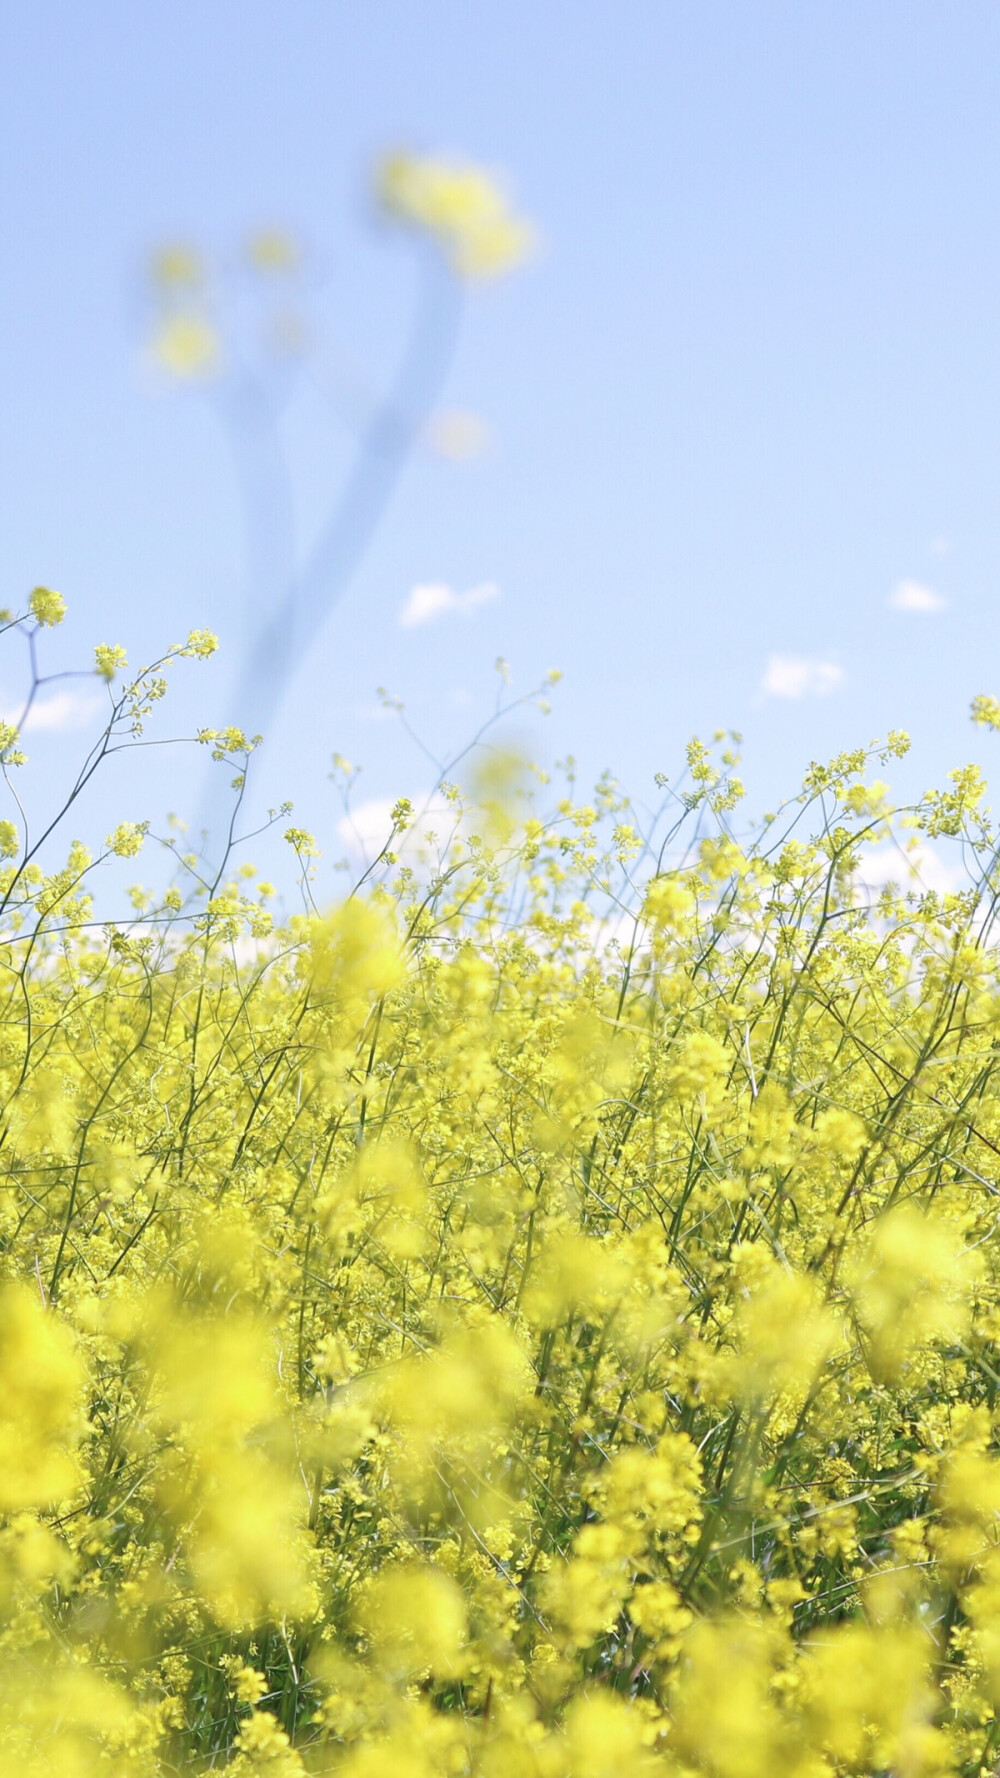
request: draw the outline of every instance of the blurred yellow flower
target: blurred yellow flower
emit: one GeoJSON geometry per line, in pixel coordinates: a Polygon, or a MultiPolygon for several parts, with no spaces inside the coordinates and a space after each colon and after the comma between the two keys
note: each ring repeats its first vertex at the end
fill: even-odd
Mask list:
{"type": "Polygon", "coordinates": [[[196,249],[183,242],[165,243],[152,253],[149,263],[149,275],[154,285],[163,291],[172,293],[181,289],[191,290],[198,287],[204,282],[204,268],[201,256],[196,249]]]}
{"type": "Polygon", "coordinates": [[[83,1427],[82,1409],[86,1375],[70,1331],[46,1309],[27,1283],[7,1281],[0,1292],[0,1515],[28,1507],[50,1505],[68,1497],[81,1479],[76,1450],[83,1427]]]}
{"type": "Polygon", "coordinates": [[[299,244],[289,232],[278,228],[265,228],[254,231],[247,240],[245,248],[245,258],[254,271],[265,273],[283,273],[297,270],[301,261],[301,252],[299,244]]]}
{"type": "Polygon", "coordinates": [[[426,231],[436,240],[452,267],[461,276],[473,278],[497,276],[517,266],[526,256],[534,239],[530,226],[513,212],[503,191],[485,171],[475,165],[413,156],[403,151],[385,157],[376,170],[375,187],[379,203],[390,216],[409,226],[426,231]]]}
{"type": "Polygon", "coordinates": [[[215,329],[203,318],[194,314],[181,313],[166,317],[154,335],[152,346],[154,356],[171,375],[181,379],[197,379],[211,374],[217,369],[220,356],[220,342],[215,329]]]}
{"type": "Polygon", "coordinates": [[[428,423],[427,434],[429,444],[437,454],[453,461],[469,461],[482,454],[488,447],[490,440],[489,428],[484,420],[474,412],[456,409],[443,411],[433,416],[428,423]]]}
{"type": "Polygon", "coordinates": [[[977,725],[1000,730],[1000,700],[987,694],[980,694],[973,699],[971,707],[971,719],[977,725]]]}

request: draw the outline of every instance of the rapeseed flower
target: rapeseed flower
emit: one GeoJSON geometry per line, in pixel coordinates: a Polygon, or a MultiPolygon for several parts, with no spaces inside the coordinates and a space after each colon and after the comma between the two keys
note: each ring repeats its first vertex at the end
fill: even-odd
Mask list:
{"type": "MultiPolygon", "coordinates": [[[[387,860],[340,906],[283,917],[272,890],[235,862],[199,893],[190,855],[162,895],[133,886],[127,919],[100,923],[93,858],[78,842],[43,864],[0,826],[0,1086],[0,1773],[153,1778],[194,1771],[409,1778],[608,1778],[617,1769],[669,1778],[982,1778],[1000,1758],[1000,1248],[998,1242],[1000,955],[990,936],[996,835],[979,776],[966,769],[901,815],[875,775],[904,746],[899,738],[812,767],[786,833],[734,840],[732,761],[692,743],[673,852],[662,856],[619,788],[605,779],[588,800],[518,785],[517,818],[475,837],[459,790],[447,793],[454,836],[426,859],[387,860]],[[963,834],[981,875],[953,896],[885,894],[871,913],[859,895],[868,842],[888,825],[899,838],[963,834]]],[[[215,637],[198,630],[112,698],[111,733],[125,744],[163,693],[165,662],[213,652],[215,637]]],[[[216,758],[246,766],[256,742],[236,727],[201,731],[216,758]]],[[[149,839],[146,821],[113,825],[106,847],[127,860],[149,839]]],[[[320,846],[303,828],[287,837],[312,894],[320,846]]],[[[110,681],[127,663],[103,644],[94,662],[110,681]]],[[[54,604],[21,619],[36,647],[54,604]]],[[[435,227],[466,214],[451,192],[435,227]]]]}

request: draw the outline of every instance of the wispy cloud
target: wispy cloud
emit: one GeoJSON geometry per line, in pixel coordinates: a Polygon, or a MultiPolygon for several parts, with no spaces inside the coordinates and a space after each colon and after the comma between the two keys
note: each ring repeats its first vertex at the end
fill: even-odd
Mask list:
{"type": "Polygon", "coordinates": [[[947,600],[941,595],[926,586],[911,580],[902,580],[895,585],[888,597],[887,603],[892,608],[900,612],[926,614],[939,612],[947,608],[947,600]]]}
{"type": "Polygon", "coordinates": [[[843,681],[843,671],[836,662],[783,655],[771,655],[761,686],[763,695],[778,698],[796,700],[809,696],[823,696],[836,689],[843,681]]]}
{"type": "MultiPolygon", "coordinates": [[[[91,693],[77,690],[63,690],[47,696],[37,697],[20,727],[21,733],[42,732],[64,732],[86,726],[102,707],[101,701],[91,693]]],[[[4,720],[16,725],[20,722],[21,708],[9,708],[3,712],[4,720]]]]}
{"type": "Polygon", "coordinates": [[[450,613],[457,613],[468,616],[476,609],[499,596],[499,588],[494,582],[484,582],[460,593],[444,583],[432,583],[415,586],[411,591],[400,613],[399,622],[402,627],[413,627],[433,621],[450,613]]]}

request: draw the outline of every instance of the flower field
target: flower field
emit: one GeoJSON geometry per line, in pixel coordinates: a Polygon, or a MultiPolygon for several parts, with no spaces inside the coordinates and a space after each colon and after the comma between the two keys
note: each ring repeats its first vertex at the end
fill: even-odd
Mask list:
{"type": "MultiPolygon", "coordinates": [[[[310,836],[288,830],[303,869],[301,912],[275,922],[250,865],[199,883],[193,856],[159,896],[135,889],[128,919],[106,920],[93,858],[67,834],[58,867],[38,862],[13,818],[0,827],[3,1136],[0,1166],[0,1772],[26,1778],[197,1773],[454,1778],[807,1778],[991,1773],[1000,1757],[1000,1254],[1000,957],[994,936],[1000,853],[974,767],[909,811],[893,811],[876,773],[907,747],[897,736],[819,768],[785,810],[746,833],[732,755],[691,743],[685,780],[664,790],[663,831],[648,832],[609,780],[588,800],[518,800],[485,774],[479,800],[445,786],[453,821],[426,858],[387,851],[364,887],[332,909],[313,901],[310,836]],[[906,847],[962,846],[968,887],[934,895],[909,876],[906,847]],[[895,879],[870,888],[872,856],[895,848],[895,879]]],[[[96,651],[110,699],[108,729],[80,776],[142,731],[174,656],[212,652],[201,631],[147,674],[129,680],[121,650],[96,651]]],[[[240,797],[249,744],[233,729],[200,737],[236,771],[240,797]]],[[[104,850],[127,860],[150,843],[142,824],[121,823],[104,850]]],[[[35,634],[62,616],[39,592],[19,625],[35,634]]],[[[10,723],[0,737],[7,783],[26,770],[10,723]]],[[[997,727],[1000,708],[981,698],[974,716],[997,727]]]]}

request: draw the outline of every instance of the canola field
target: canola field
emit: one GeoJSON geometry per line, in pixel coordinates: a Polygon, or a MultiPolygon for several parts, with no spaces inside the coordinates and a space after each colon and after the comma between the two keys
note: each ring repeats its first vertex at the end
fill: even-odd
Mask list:
{"type": "MultiPolygon", "coordinates": [[[[992,1773],[1000,1759],[1000,1249],[1000,957],[994,936],[1000,857],[979,772],[967,766],[908,813],[893,812],[878,774],[908,745],[900,736],[811,771],[800,797],[748,835],[731,754],[693,744],[658,838],[646,835],[610,780],[587,802],[543,786],[536,804],[444,788],[450,812],[428,862],[402,848],[408,808],[396,808],[397,841],[361,890],[332,908],[313,902],[311,837],[288,830],[303,871],[301,912],[278,922],[250,865],[199,886],[177,840],[175,883],[158,897],[135,887],[128,919],[106,920],[96,860],[67,832],[57,868],[28,853],[15,806],[0,828],[0,1077],[0,1772],[25,1778],[220,1772],[384,1778],[823,1778],[992,1773]],[[909,876],[906,846],[962,849],[968,886],[934,895],[909,876]],[[874,854],[897,865],[872,888],[874,854]]],[[[80,780],[141,733],[177,656],[212,652],[202,631],[135,679],[117,648],[96,651],[111,714],[80,780]]],[[[241,788],[250,746],[230,729],[201,737],[241,788]]],[[[143,866],[144,825],[121,823],[103,850],[143,866]]],[[[39,588],[20,626],[35,635],[60,619],[62,602],[39,588]]],[[[0,735],[5,780],[30,771],[10,723],[0,735]]],[[[998,727],[1000,706],[982,698],[973,715],[998,727]]]]}

